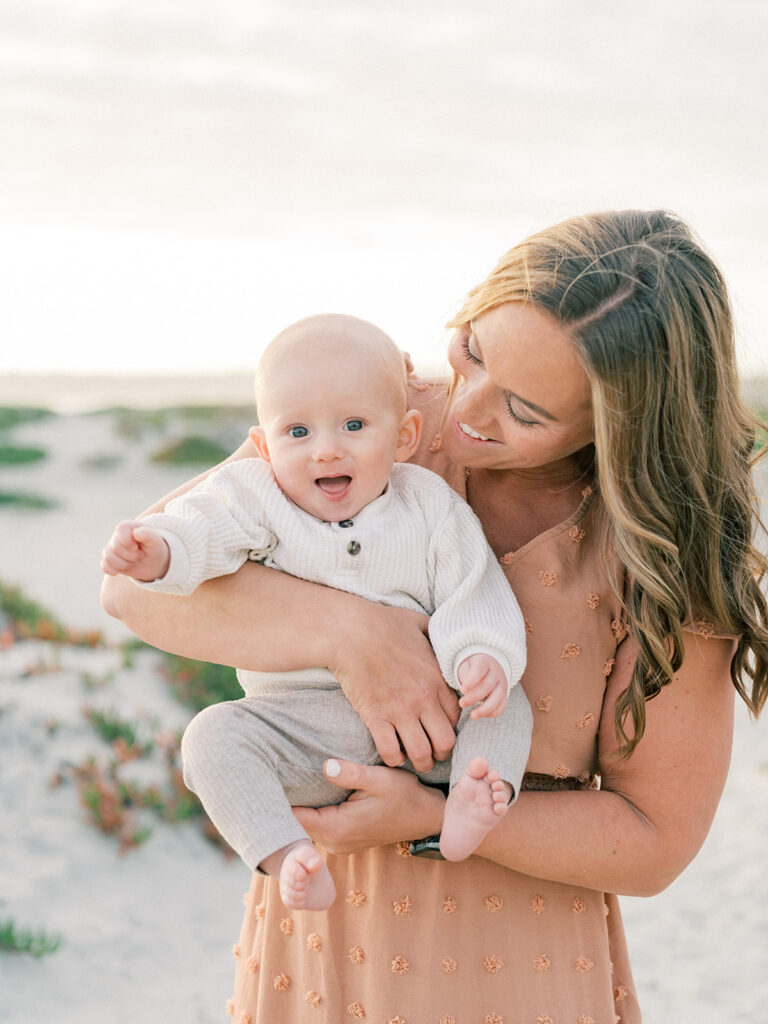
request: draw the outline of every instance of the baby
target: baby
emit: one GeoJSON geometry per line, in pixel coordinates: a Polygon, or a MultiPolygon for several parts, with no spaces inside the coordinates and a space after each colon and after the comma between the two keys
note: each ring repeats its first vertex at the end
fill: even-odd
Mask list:
{"type": "MultiPolygon", "coordinates": [[[[525,666],[525,629],[520,609],[471,509],[439,476],[406,462],[417,448],[421,430],[420,412],[409,408],[404,360],[394,342],[374,325],[352,317],[327,314],[300,321],[280,333],[265,350],[257,369],[256,394],[260,424],[250,431],[260,457],[225,464],[188,492],[169,502],[165,512],[118,525],[101,558],[104,573],[126,575],[153,589],[187,595],[206,579],[235,572],[247,559],[373,600],[430,614],[429,637],[445,679],[460,695],[463,709],[452,759],[418,776],[429,783],[450,782],[440,842],[442,856],[456,861],[470,855],[517,796],[530,745],[532,714],[518,682],[525,666]]],[[[238,672],[246,697],[206,708],[189,724],[182,745],[185,778],[224,837],[250,867],[279,877],[281,899],[293,909],[325,909],[335,900],[335,887],[328,868],[291,812],[291,805],[320,806],[342,802],[350,793],[336,788],[323,776],[322,763],[331,755],[371,764],[382,762],[366,729],[326,667],[283,673],[238,672]]]]}

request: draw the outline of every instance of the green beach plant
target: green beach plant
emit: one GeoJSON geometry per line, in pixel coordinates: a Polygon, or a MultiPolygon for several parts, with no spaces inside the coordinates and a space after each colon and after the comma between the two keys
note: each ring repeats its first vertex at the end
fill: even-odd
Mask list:
{"type": "Polygon", "coordinates": [[[34,493],[21,491],[6,491],[0,490],[0,507],[5,506],[10,506],[37,511],[46,511],[60,507],[60,502],[48,497],[34,493]]]}
{"type": "MultiPolygon", "coordinates": [[[[152,829],[137,822],[133,809],[137,806],[128,786],[122,782],[118,773],[119,763],[114,760],[107,764],[98,761],[92,755],[81,763],[70,767],[69,772],[75,779],[81,803],[85,809],[89,820],[101,833],[116,838],[121,852],[140,845],[148,839],[152,829]]],[[[64,779],[60,774],[53,782],[59,785],[64,779]]]]}
{"type": "Polygon", "coordinates": [[[66,628],[49,609],[24,594],[20,587],[0,582],[0,609],[19,635],[30,636],[41,636],[45,639],[63,640],[66,635],[66,628]]]}
{"type": "Polygon", "coordinates": [[[755,451],[759,451],[763,449],[768,442],[768,406],[761,404],[757,404],[753,406],[753,410],[761,422],[762,426],[758,431],[755,442],[755,451]]]}
{"type": "Polygon", "coordinates": [[[208,421],[217,424],[235,422],[240,422],[250,425],[254,416],[254,407],[249,405],[242,406],[212,405],[184,405],[171,408],[169,411],[175,413],[188,420],[208,421]]]}
{"type": "Polygon", "coordinates": [[[49,418],[55,415],[50,409],[39,407],[28,407],[0,406],[0,430],[8,430],[18,425],[38,421],[49,418]]]}
{"type": "Polygon", "coordinates": [[[100,690],[112,683],[115,677],[115,672],[111,671],[104,673],[97,674],[89,671],[82,671],[80,674],[80,681],[84,689],[88,691],[100,690]]]}
{"type": "Polygon", "coordinates": [[[181,733],[157,733],[153,738],[151,751],[137,753],[138,747],[129,747],[123,735],[113,741],[113,757],[106,761],[89,756],[79,764],[67,766],[52,779],[52,786],[59,786],[69,778],[74,780],[89,822],[102,833],[116,840],[121,853],[137,847],[147,841],[153,833],[145,818],[149,814],[168,824],[196,821],[205,838],[221,849],[226,856],[233,856],[232,851],[208,817],[197,797],[186,788],[183,780],[180,751],[181,733]],[[137,756],[144,756],[160,750],[167,775],[163,786],[152,785],[143,787],[123,776],[123,767],[137,756]]]}
{"type": "Polygon", "coordinates": [[[198,711],[211,704],[237,699],[242,696],[242,690],[237,680],[235,668],[195,660],[163,652],[163,674],[175,695],[180,701],[198,711]]]}
{"type": "Polygon", "coordinates": [[[213,427],[235,426],[243,435],[254,420],[254,407],[249,405],[231,406],[220,405],[188,405],[168,406],[152,409],[140,409],[118,406],[108,407],[91,415],[108,415],[114,418],[115,430],[118,435],[135,441],[151,433],[161,433],[168,430],[172,423],[180,420],[213,427]]]}
{"type": "Polygon", "coordinates": [[[48,933],[42,930],[31,930],[18,927],[12,919],[0,920],[0,953],[9,953],[26,954],[37,958],[54,953],[59,949],[63,941],[61,936],[48,933]]]}
{"type": "Polygon", "coordinates": [[[136,758],[148,756],[154,748],[154,743],[150,740],[141,739],[142,726],[120,716],[117,712],[112,710],[102,711],[92,707],[85,707],[84,712],[85,716],[99,736],[106,742],[113,746],[117,755],[120,760],[131,760],[136,758]]]}
{"type": "Polygon", "coordinates": [[[103,643],[100,631],[77,631],[66,628],[54,613],[36,601],[26,596],[20,587],[0,581],[0,616],[5,622],[4,626],[0,625],[1,641],[7,643],[19,639],[33,638],[47,640],[79,646],[95,647],[103,643]]]}
{"type": "Polygon", "coordinates": [[[0,444],[0,465],[20,465],[42,460],[48,456],[46,450],[38,447],[26,446],[18,446],[7,444],[0,444]]]}
{"type": "Polygon", "coordinates": [[[156,650],[143,641],[135,637],[131,637],[124,641],[120,644],[121,660],[121,667],[125,669],[133,668],[135,664],[135,656],[137,651],[144,650],[156,650]]]}
{"type": "Polygon", "coordinates": [[[208,438],[199,436],[189,436],[171,442],[158,450],[151,457],[153,462],[171,464],[196,464],[208,466],[220,462],[232,453],[216,442],[208,438]]]}
{"type": "Polygon", "coordinates": [[[168,424],[168,412],[164,409],[134,409],[118,406],[108,408],[92,414],[101,416],[105,415],[113,417],[115,433],[120,437],[127,440],[136,441],[141,439],[149,433],[156,433],[166,431],[168,424]]]}

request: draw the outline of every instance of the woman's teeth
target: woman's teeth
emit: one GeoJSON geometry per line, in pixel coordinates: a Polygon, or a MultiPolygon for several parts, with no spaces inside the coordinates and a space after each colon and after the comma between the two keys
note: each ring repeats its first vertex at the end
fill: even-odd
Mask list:
{"type": "Polygon", "coordinates": [[[477,432],[461,421],[459,424],[463,432],[472,437],[480,440],[487,441],[491,439],[477,432]]]}

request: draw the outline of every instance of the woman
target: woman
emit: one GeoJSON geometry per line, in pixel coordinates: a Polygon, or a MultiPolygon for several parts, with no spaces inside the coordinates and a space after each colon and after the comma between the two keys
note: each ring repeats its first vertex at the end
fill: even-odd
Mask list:
{"type": "MultiPolygon", "coordinates": [[[[723,278],[685,226],[669,213],[631,211],[576,218],[534,236],[509,252],[460,309],[448,354],[455,376],[446,401],[442,388],[415,384],[428,428],[420,461],[444,475],[471,502],[528,620],[528,667],[522,681],[534,712],[534,737],[520,800],[469,861],[453,864],[421,857],[415,841],[439,831],[444,796],[407,773],[329,761],[329,777],[358,792],[341,807],[295,812],[328,856],[340,897],[328,912],[287,915],[269,881],[254,877],[238,946],[234,1020],[240,1022],[365,1020],[393,1024],[636,1024],[640,1019],[615,894],[650,895],[664,889],[691,860],[706,836],[728,771],[735,689],[757,714],[768,691],[768,610],[759,586],[767,565],[750,540],[756,503],[749,472],[756,425],[738,400],[730,312],[723,278]]],[[[386,765],[398,765],[404,748],[419,769],[446,755],[456,710],[436,670],[419,618],[252,566],[231,577],[211,582],[183,601],[143,594],[118,580],[107,583],[104,605],[150,643],[195,657],[269,671],[328,664],[371,730],[386,765]]],[[[234,458],[254,455],[246,443],[234,458]]]]}

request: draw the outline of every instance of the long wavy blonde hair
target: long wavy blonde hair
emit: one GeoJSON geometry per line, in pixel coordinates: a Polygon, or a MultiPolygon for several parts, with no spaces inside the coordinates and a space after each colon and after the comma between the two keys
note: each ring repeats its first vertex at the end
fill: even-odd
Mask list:
{"type": "Polygon", "coordinates": [[[692,620],[711,619],[720,631],[740,637],[730,670],[734,686],[753,714],[758,715],[768,695],[768,609],[761,585],[768,571],[768,562],[753,541],[756,524],[761,526],[752,475],[758,420],[741,401],[737,379],[731,308],[722,274],[687,226],[672,213],[629,210],[576,217],[533,235],[507,253],[483,283],[473,290],[450,326],[463,324],[505,301],[532,303],[554,316],[573,340],[591,382],[594,419],[594,450],[581,454],[594,462],[598,520],[604,532],[604,551],[612,547],[626,568],[627,581],[622,598],[638,654],[631,683],[618,701],[615,726],[625,754],[632,752],[645,729],[645,703],[671,681],[684,656],[683,625],[692,620]]]}

